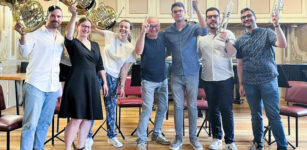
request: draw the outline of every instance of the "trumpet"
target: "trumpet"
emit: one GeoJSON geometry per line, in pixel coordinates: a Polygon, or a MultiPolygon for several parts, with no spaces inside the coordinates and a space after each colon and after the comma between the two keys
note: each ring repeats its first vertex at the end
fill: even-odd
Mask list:
{"type": "Polygon", "coordinates": [[[233,4],[232,0],[230,0],[226,7],[224,12],[223,13],[223,17],[220,24],[219,23],[218,29],[216,35],[220,32],[223,31],[225,31],[227,28],[229,22],[230,16],[232,12],[234,7],[234,2],[233,4]]]}
{"type": "Polygon", "coordinates": [[[45,18],[44,11],[42,6],[38,1],[32,0],[27,1],[21,0],[0,0],[0,5],[8,6],[12,11],[13,17],[13,18],[16,22],[20,23],[25,27],[21,30],[26,33],[35,31],[36,30],[42,26],[44,23],[45,25],[45,18]]]}
{"type": "Polygon", "coordinates": [[[277,0],[277,3],[276,0],[274,0],[274,2],[272,10],[272,15],[277,15],[278,17],[280,13],[283,9],[284,5],[284,0],[277,0]]]}

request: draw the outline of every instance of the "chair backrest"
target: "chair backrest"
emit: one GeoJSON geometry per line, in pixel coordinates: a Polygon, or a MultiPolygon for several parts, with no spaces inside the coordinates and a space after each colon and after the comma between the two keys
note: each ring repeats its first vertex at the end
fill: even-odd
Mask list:
{"type": "MultiPolygon", "coordinates": [[[[131,76],[129,76],[126,78],[125,89],[125,95],[128,96],[141,96],[142,94],[142,90],[141,86],[131,86],[131,76]]],[[[119,86],[118,93],[120,92],[120,88],[119,86]]]]}
{"type": "Polygon", "coordinates": [[[20,73],[26,73],[26,69],[28,65],[29,62],[21,62],[20,69],[20,73]]]}
{"type": "Polygon", "coordinates": [[[297,81],[289,81],[289,86],[290,84],[291,88],[287,88],[286,90],[285,99],[287,102],[291,102],[303,104],[307,104],[307,82],[297,81]]]}
{"type": "Polygon", "coordinates": [[[197,98],[200,99],[204,99],[205,100],[206,99],[206,95],[204,89],[202,88],[198,88],[198,94],[197,98]]]}
{"type": "Polygon", "coordinates": [[[1,115],[1,110],[7,109],[6,108],[5,103],[3,90],[1,84],[0,87],[0,117],[1,115]]]}

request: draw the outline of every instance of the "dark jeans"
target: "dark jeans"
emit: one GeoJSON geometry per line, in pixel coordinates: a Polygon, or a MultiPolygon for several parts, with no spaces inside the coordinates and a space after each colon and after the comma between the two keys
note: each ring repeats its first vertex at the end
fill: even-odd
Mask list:
{"type": "Polygon", "coordinates": [[[232,108],[233,98],[233,78],[229,78],[229,79],[221,81],[203,81],[204,83],[204,88],[208,102],[208,109],[209,107],[208,114],[209,120],[211,124],[213,138],[220,139],[221,139],[223,134],[221,128],[221,121],[220,116],[222,116],[223,130],[224,128],[225,135],[224,139],[226,144],[230,144],[230,143],[234,142],[234,125],[232,108]]]}

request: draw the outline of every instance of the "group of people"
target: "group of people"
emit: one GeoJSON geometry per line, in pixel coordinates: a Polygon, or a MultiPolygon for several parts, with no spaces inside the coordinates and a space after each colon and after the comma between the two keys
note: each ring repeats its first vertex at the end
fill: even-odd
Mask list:
{"type": "Polygon", "coordinates": [[[224,31],[218,30],[221,19],[219,9],[212,7],[207,9],[205,19],[199,9],[197,0],[193,0],[193,6],[198,18],[198,23],[190,23],[185,20],[186,11],[184,5],[180,2],[175,2],[171,7],[171,14],[175,23],[166,28],[164,32],[160,31],[160,24],[157,17],[145,17],[141,32],[135,47],[131,43],[132,23],[127,20],[120,21],[118,33],[96,29],[90,20],[82,16],[77,23],[77,8],[73,6],[68,7],[72,15],[68,24],[65,38],[57,30],[61,23],[63,15],[60,7],[54,6],[49,6],[46,25],[32,33],[27,34],[22,31],[22,25],[16,24],[15,29],[21,36],[19,43],[21,56],[30,56],[27,69],[24,102],[24,116],[21,140],[21,150],[42,150],[53,115],[59,88],[59,65],[65,45],[68,52],[72,66],[68,78],[65,82],[59,117],[71,118],[65,130],[65,149],[70,150],[74,139],[78,133],[78,142],[77,149],[90,149],[93,142],[91,138],[91,129],[95,120],[102,120],[102,113],[100,92],[103,88],[103,97],[106,113],[108,142],[116,147],[124,146],[116,137],[116,116],[117,96],[125,96],[124,90],[126,78],[130,67],[135,60],[135,54],[141,55],[141,78],[143,104],[137,131],[138,138],[136,146],[138,150],[147,150],[147,130],[154,100],[154,93],[157,97],[157,108],[151,140],[157,143],[170,146],[171,150],[179,150],[182,146],[183,135],[184,103],[186,97],[189,119],[189,140],[192,147],[196,150],[202,150],[203,146],[196,137],[197,123],[197,97],[199,85],[200,58],[202,65],[201,79],[204,85],[209,108],[208,115],[212,130],[213,139],[209,149],[218,149],[222,147],[223,128],[225,135],[226,150],[237,150],[234,135],[234,122],[232,109],[233,95],[233,79],[232,58],[236,55],[238,62],[238,73],[241,97],[246,95],[252,115],[252,125],[254,140],[250,150],[264,150],[263,137],[262,103],[263,104],[279,149],[287,149],[288,145],[279,113],[279,97],[277,81],[278,72],[276,68],[274,47],[287,47],[285,36],[279,25],[279,15],[273,15],[272,20],[275,32],[269,28],[262,28],[257,26],[255,13],[250,8],[241,9],[241,20],[246,32],[236,40],[234,34],[228,30],[224,31]],[[174,103],[174,123],[176,134],[174,141],[170,142],[161,132],[163,123],[168,107],[168,80],[165,68],[165,57],[172,55],[171,79],[171,86],[174,103]],[[92,30],[105,38],[105,48],[101,53],[98,43],[88,40],[92,30]],[[78,32],[74,38],[74,31],[78,32]]]}

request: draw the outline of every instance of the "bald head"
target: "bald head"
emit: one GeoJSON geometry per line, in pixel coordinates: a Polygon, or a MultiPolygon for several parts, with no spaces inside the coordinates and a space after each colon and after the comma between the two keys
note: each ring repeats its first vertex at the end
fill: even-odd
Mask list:
{"type": "Polygon", "coordinates": [[[160,24],[158,18],[152,16],[148,18],[147,21],[147,22],[150,26],[149,25],[149,30],[147,34],[147,37],[151,39],[154,39],[158,37],[158,34],[160,30],[160,24]]]}

